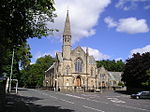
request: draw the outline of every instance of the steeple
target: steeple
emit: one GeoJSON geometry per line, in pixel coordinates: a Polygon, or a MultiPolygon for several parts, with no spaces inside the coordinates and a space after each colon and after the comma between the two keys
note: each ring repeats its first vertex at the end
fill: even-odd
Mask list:
{"type": "Polygon", "coordinates": [[[89,51],[87,46],[86,51],[87,57],[89,55],[89,51]]]}
{"type": "Polygon", "coordinates": [[[70,23],[69,14],[69,10],[67,10],[67,14],[65,24],[63,36],[71,36],[71,32],[70,23]]]}
{"type": "Polygon", "coordinates": [[[63,52],[62,51],[63,55],[63,59],[66,60],[70,60],[71,46],[71,32],[70,23],[69,16],[69,12],[67,9],[67,14],[65,24],[63,36],[63,44],[62,48],[63,52]]]}

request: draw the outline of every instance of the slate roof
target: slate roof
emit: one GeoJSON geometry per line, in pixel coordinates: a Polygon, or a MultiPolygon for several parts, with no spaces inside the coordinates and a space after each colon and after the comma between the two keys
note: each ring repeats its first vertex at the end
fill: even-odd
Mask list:
{"type": "Polygon", "coordinates": [[[62,62],[63,61],[62,52],[57,52],[56,55],[59,61],[62,62]]]}
{"type": "Polygon", "coordinates": [[[54,63],[44,72],[47,72],[52,69],[53,69],[55,65],[55,61],[54,63]]]}
{"type": "Polygon", "coordinates": [[[95,58],[93,56],[89,56],[89,63],[92,64],[96,64],[95,58]]]}
{"type": "Polygon", "coordinates": [[[123,72],[108,72],[111,78],[111,80],[121,81],[121,76],[123,72]]]}

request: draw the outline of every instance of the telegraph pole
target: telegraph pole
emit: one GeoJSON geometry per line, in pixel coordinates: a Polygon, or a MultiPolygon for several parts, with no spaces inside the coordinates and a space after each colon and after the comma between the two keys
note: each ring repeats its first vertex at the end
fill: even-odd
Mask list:
{"type": "Polygon", "coordinates": [[[13,71],[13,66],[14,54],[14,47],[13,50],[11,65],[11,69],[9,81],[9,92],[11,92],[11,84],[13,71]]]}

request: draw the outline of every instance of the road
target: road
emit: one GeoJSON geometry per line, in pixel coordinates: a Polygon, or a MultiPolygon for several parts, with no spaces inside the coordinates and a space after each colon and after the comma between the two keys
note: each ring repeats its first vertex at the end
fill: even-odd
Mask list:
{"type": "Polygon", "coordinates": [[[140,99],[138,100],[134,99],[130,99],[129,95],[120,94],[120,93],[111,92],[97,93],[66,93],[50,91],[46,90],[28,89],[20,89],[18,94],[24,99],[26,103],[29,107],[31,111],[32,112],[150,112],[150,100],[146,100],[140,99]]]}

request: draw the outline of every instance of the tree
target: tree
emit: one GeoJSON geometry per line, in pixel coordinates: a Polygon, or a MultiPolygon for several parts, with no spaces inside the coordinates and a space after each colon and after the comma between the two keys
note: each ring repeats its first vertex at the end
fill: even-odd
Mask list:
{"type": "Polygon", "coordinates": [[[21,62],[22,67],[25,67],[28,62],[26,61],[25,63],[24,59],[26,60],[30,60],[30,56],[28,56],[29,51],[29,47],[27,44],[27,39],[30,38],[34,38],[36,37],[41,38],[42,36],[46,36],[54,30],[52,29],[48,29],[46,23],[47,21],[51,22],[55,21],[52,19],[57,16],[53,13],[55,9],[53,5],[54,4],[54,0],[0,0],[0,66],[1,66],[0,70],[0,74],[4,73],[2,72],[7,72],[9,75],[8,70],[10,67],[13,48],[15,49],[15,55],[17,55],[17,60],[15,57],[15,63],[14,69],[19,69],[19,64],[15,64],[21,62]],[[23,49],[23,53],[22,50],[17,50],[21,48],[22,49],[23,49]],[[16,47],[20,45],[20,48],[16,47]]]}
{"type": "Polygon", "coordinates": [[[49,55],[44,55],[46,56],[37,59],[35,64],[30,65],[26,67],[26,68],[21,71],[20,84],[20,86],[31,87],[42,86],[43,84],[44,75],[46,70],[54,63],[55,59],[53,58],[49,55]]]}
{"type": "Polygon", "coordinates": [[[17,46],[9,50],[7,50],[6,54],[7,54],[3,59],[0,64],[1,66],[2,64],[0,71],[1,75],[3,73],[7,73],[7,76],[9,76],[11,65],[13,51],[14,51],[13,70],[13,77],[11,78],[15,78],[17,79],[19,78],[20,70],[21,69],[22,69],[29,65],[30,63],[30,59],[32,56],[30,52],[30,48],[28,44],[25,43],[21,46],[17,46]]]}
{"type": "Polygon", "coordinates": [[[113,61],[109,60],[103,60],[101,61],[97,61],[97,67],[99,67],[103,66],[109,71],[122,72],[124,69],[124,65],[125,65],[123,61],[121,60],[118,61],[112,60],[113,61]]]}
{"type": "Polygon", "coordinates": [[[148,88],[150,91],[150,67],[146,72],[145,77],[146,75],[147,79],[146,81],[142,83],[143,86],[148,88]]]}
{"type": "Polygon", "coordinates": [[[134,54],[132,55],[134,56],[126,61],[127,63],[125,64],[125,68],[124,72],[122,76],[122,81],[124,81],[125,85],[129,88],[149,88],[149,86],[150,86],[148,82],[149,82],[149,78],[150,76],[149,76],[150,60],[150,52],[146,52],[148,53],[138,54],[140,53],[134,54]]]}
{"type": "MultiPolygon", "coordinates": [[[[56,10],[55,9],[53,6],[54,2],[53,0],[1,0],[0,3],[0,26],[1,42],[5,43],[5,45],[12,45],[11,47],[13,47],[13,45],[16,45],[20,44],[25,41],[26,43],[26,39],[30,37],[30,38],[37,37],[41,38],[42,36],[46,36],[50,30],[50,29],[47,28],[46,23],[47,21],[54,22],[53,17],[57,16],[52,12],[56,10]]],[[[52,29],[51,30],[52,32],[52,29]]]]}

